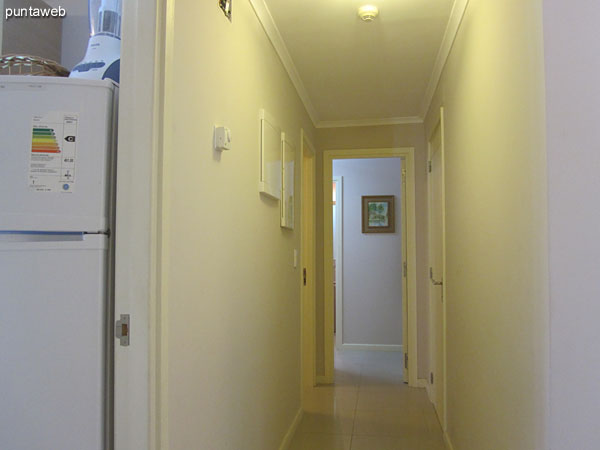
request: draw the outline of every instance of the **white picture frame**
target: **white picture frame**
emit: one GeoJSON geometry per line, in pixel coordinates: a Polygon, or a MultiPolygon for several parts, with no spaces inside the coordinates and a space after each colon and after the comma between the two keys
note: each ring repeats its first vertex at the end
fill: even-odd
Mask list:
{"type": "Polygon", "coordinates": [[[281,215],[281,219],[280,223],[281,227],[294,230],[295,214],[295,194],[294,190],[295,186],[295,168],[296,150],[294,145],[286,134],[282,131],[281,136],[281,158],[282,162],[281,167],[282,179],[281,200],[280,205],[281,215]]]}
{"type": "Polygon", "coordinates": [[[282,168],[281,131],[274,118],[267,113],[264,109],[259,110],[260,128],[260,163],[259,186],[259,192],[273,199],[279,200],[281,198],[282,182],[282,168]]]}

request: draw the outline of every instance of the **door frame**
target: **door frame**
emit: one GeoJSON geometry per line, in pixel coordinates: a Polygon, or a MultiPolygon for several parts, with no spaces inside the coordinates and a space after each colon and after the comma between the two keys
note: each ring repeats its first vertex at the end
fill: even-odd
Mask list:
{"type": "MultiPolygon", "coordinates": [[[[316,222],[316,151],[314,146],[305,131],[301,128],[300,175],[300,205],[301,217],[300,230],[301,242],[300,246],[301,250],[300,292],[301,304],[301,349],[302,383],[303,390],[315,386],[316,382],[316,336],[315,332],[316,322],[316,222]],[[305,209],[306,195],[304,179],[307,170],[312,171],[312,210],[311,217],[306,218],[305,209]],[[307,284],[308,292],[304,291],[304,278],[303,271],[305,267],[310,277],[307,284]],[[307,255],[305,250],[308,246],[312,249],[311,254],[307,255]],[[308,166],[305,166],[305,157],[309,158],[308,166]]],[[[302,401],[304,407],[305,396],[302,394],[302,401]]]]}
{"type": "MultiPolygon", "coordinates": [[[[444,108],[442,105],[439,110],[439,116],[436,120],[427,141],[428,149],[428,165],[432,160],[432,146],[431,142],[435,133],[439,126],[440,134],[440,147],[442,196],[441,200],[442,234],[442,296],[443,300],[442,305],[442,354],[443,376],[441,382],[443,387],[442,406],[442,417],[440,420],[443,431],[447,432],[447,316],[447,297],[446,292],[447,288],[446,241],[446,228],[445,219],[446,215],[445,188],[445,127],[444,108]]],[[[435,343],[435,338],[433,330],[434,324],[433,316],[434,292],[430,279],[428,292],[429,300],[429,323],[431,324],[429,332],[430,352],[430,367],[436,375],[440,372],[436,370],[435,354],[433,350],[435,343]]],[[[432,237],[433,231],[431,226],[432,220],[432,203],[431,199],[433,194],[432,179],[428,172],[428,249],[428,267],[431,267],[432,255],[433,251],[432,246],[432,237]]],[[[435,397],[429,378],[427,384],[429,397],[433,404],[435,397]]]]}
{"type": "Polygon", "coordinates": [[[336,241],[337,253],[335,256],[336,262],[336,291],[335,295],[336,311],[335,318],[336,326],[336,342],[335,344],[337,349],[342,349],[343,343],[343,316],[341,313],[343,310],[343,176],[332,177],[336,184],[336,221],[337,225],[336,232],[334,239],[336,241]]]}
{"type": "Polygon", "coordinates": [[[403,321],[408,332],[408,342],[403,342],[403,350],[408,359],[408,385],[418,387],[417,371],[418,365],[417,343],[416,272],[416,230],[415,177],[415,160],[413,147],[387,148],[328,150],[323,151],[323,270],[323,288],[322,297],[324,301],[324,352],[325,372],[323,376],[318,378],[321,383],[333,383],[334,379],[333,299],[333,268],[331,262],[333,258],[333,250],[332,209],[324,205],[331,204],[332,192],[332,167],[334,159],[357,159],[398,157],[403,159],[406,172],[403,194],[406,200],[406,223],[405,230],[407,238],[406,249],[406,258],[407,268],[404,283],[406,295],[403,295],[403,311],[408,311],[408,314],[403,314],[403,321]]]}
{"type": "Polygon", "coordinates": [[[162,151],[162,118],[165,52],[167,21],[167,0],[132,0],[123,3],[121,80],[119,93],[118,146],[122,151],[118,152],[116,223],[114,236],[116,244],[115,259],[115,316],[131,314],[130,347],[121,347],[115,340],[114,363],[114,450],[122,450],[134,448],[151,450],[161,448],[160,444],[166,425],[166,412],[161,415],[161,377],[159,371],[167,368],[161,366],[161,314],[159,286],[160,217],[159,204],[159,161],[162,151]]]}

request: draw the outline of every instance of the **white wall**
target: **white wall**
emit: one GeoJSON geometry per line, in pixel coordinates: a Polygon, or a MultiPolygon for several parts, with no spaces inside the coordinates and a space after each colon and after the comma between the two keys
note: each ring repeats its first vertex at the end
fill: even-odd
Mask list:
{"type": "MultiPolygon", "coordinates": [[[[447,274],[446,278],[447,338],[447,404],[448,434],[456,450],[549,450],[544,440],[548,360],[547,210],[542,0],[470,0],[426,122],[427,135],[434,131],[440,104],[445,107],[446,214],[447,274]]],[[[569,392],[573,384],[581,386],[584,372],[571,371],[571,380],[560,385],[569,392]]],[[[557,434],[569,424],[556,422],[557,434]]],[[[561,119],[573,117],[568,111],[562,111],[561,119]]],[[[586,15],[571,4],[578,17],[586,15]]],[[[594,162],[586,161],[589,168],[594,162]]]]}
{"type": "MultiPolygon", "coordinates": [[[[62,31],[62,19],[58,18],[35,18],[31,17],[19,18],[12,18],[7,21],[4,18],[4,10],[2,10],[3,31],[2,46],[0,53],[9,54],[23,54],[36,56],[56,61],[60,61],[62,31]]],[[[50,6],[45,2],[41,0],[4,0],[4,7],[9,8],[31,7],[44,8],[50,6]]]]}
{"type": "Polygon", "coordinates": [[[87,47],[89,36],[88,2],[85,0],[45,0],[50,5],[56,7],[61,6],[66,9],[67,15],[62,21],[62,32],[61,65],[70,70],[83,59],[87,47]]]}
{"type": "Polygon", "coordinates": [[[551,342],[550,397],[551,419],[549,423],[550,450],[590,450],[600,448],[600,428],[597,423],[600,412],[600,390],[598,386],[600,331],[600,284],[598,274],[600,266],[600,210],[597,205],[600,194],[600,128],[597,121],[600,116],[600,44],[598,40],[598,23],[600,19],[600,3],[593,1],[582,1],[574,5],[558,0],[544,0],[544,17],[546,68],[547,141],[549,193],[550,290],[551,342]]]}
{"type": "MultiPolygon", "coordinates": [[[[232,22],[226,19],[216,2],[189,0],[168,1],[165,100],[165,146],[160,177],[163,184],[161,203],[162,313],[165,317],[166,355],[165,409],[162,420],[168,420],[169,450],[214,449],[276,450],[300,408],[300,269],[293,266],[294,249],[300,249],[299,214],[293,232],[279,226],[279,202],[261,196],[258,191],[259,163],[259,108],[264,108],[275,118],[300,153],[300,127],[313,139],[314,128],[289,78],[248,1],[234,1],[232,22]],[[221,153],[212,150],[214,124],[229,126],[232,134],[232,150],[221,153]]],[[[300,205],[296,195],[296,212],[300,205]]],[[[300,184],[297,170],[296,187],[300,184]]]]}
{"type": "Polygon", "coordinates": [[[0,17],[0,55],[2,52],[2,48],[3,34],[4,14],[4,0],[0,0],[0,12],[2,13],[2,17],[0,17]]]}
{"type": "Polygon", "coordinates": [[[343,176],[343,311],[337,311],[343,315],[343,344],[402,345],[402,275],[401,158],[383,158],[374,159],[333,160],[333,176],[343,176]],[[361,199],[362,195],[395,195],[395,216],[396,232],[392,234],[362,234],[361,218],[362,204],[361,199]]]}
{"type": "Polygon", "coordinates": [[[87,15],[79,15],[69,14],[63,20],[62,44],[61,53],[61,65],[70,70],[77,64],[83,60],[86,51],[90,33],[89,26],[89,20],[87,15]]]}

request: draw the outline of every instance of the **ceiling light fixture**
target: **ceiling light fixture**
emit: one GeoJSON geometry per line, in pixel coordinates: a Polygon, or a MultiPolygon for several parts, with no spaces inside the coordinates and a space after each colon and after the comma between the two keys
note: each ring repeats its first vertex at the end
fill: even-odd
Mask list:
{"type": "Polygon", "coordinates": [[[377,7],[373,5],[366,5],[359,7],[358,12],[359,17],[364,21],[366,22],[370,22],[374,20],[378,15],[379,11],[377,7]]]}

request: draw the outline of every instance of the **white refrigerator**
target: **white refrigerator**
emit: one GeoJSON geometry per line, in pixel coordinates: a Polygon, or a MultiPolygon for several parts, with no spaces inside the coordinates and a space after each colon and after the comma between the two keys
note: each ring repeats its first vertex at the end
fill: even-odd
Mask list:
{"type": "Polygon", "coordinates": [[[0,447],[9,450],[103,450],[110,447],[112,338],[108,330],[112,328],[112,244],[114,197],[117,86],[110,81],[86,81],[66,78],[3,76],[0,81],[0,447]]]}

